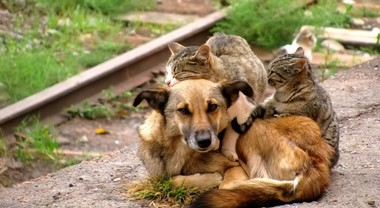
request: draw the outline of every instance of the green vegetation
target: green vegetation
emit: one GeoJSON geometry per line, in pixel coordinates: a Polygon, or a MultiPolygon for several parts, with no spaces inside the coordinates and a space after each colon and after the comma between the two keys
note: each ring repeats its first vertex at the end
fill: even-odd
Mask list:
{"type": "Polygon", "coordinates": [[[126,39],[127,31],[124,27],[123,22],[113,21],[112,16],[134,10],[149,9],[154,5],[154,0],[142,0],[138,1],[122,0],[111,1],[107,0],[80,0],[76,1],[68,0],[59,1],[43,0],[31,0],[23,6],[11,0],[7,0],[3,2],[12,15],[10,35],[1,35],[0,50],[2,54],[0,58],[0,82],[4,87],[8,103],[12,103],[44,89],[52,85],[78,73],[83,70],[96,65],[131,48],[126,39]]]}
{"type": "Polygon", "coordinates": [[[16,138],[17,142],[16,144],[17,158],[23,162],[27,162],[37,157],[41,157],[49,159],[54,160],[56,155],[55,151],[58,147],[57,137],[49,126],[41,124],[37,117],[31,117],[24,120],[16,129],[16,138]]]}
{"type": "Polygon", "coordinates": [[[185,187],[183,186],[179,187],[175,187],[172,183],[170,179],[156,178],[151,178],[146,181],[135,184],[127,191],[136,199],[145,199],[154,200],[156,203],[161,204],[168,203],[172,205],[185,205],[190,203],[193,199],[195,197],[205,190],[202,190],[198,188],[185,187]]]}
{"type": "Polygon", "coordinates": [[[174,30],[176,28],[180,26],[177,24],[168,24],[164,25],[160,24],[148,23],[141,22],[137,21],[139,22],[130,22],[128,26],[133,30],[137,31],[144,30],[148,31],[149,33],[150,34],[156,37],[157,36],[159,36],[174,30]]]}
{"type": "Polygon", "coordinates": [[[136,112],[141,108],[136,107],[132,107],[131,102],[133,95],[130,91],[125,91],[118,95],[115,94],[112,88],[101,91],[101,97],[98,99],[99,103],[90,103],[89,101],[85,101],[80,105],[74,105],[70,107],[65,110],[69,115],[71,117],[79,117],[92,120],[98,118],[107,118],[116,116],[121,117],[125,117],[130,112],[136,112]]]}
{"type": "Polygon", "coordinates": [[[353,8],[352,5],[347,6],[349,7],[350,11],[350,16],[357,17],[379,17],[379,13],[373,10],[372,10],[369,8],[364,7],[360,8],[353,8]]]}
{"type": "Polygon", "coordinates": [[[4,157],[8,155],[8,150],[7,145],[3,139],[1,134],[1,130],[0,133],[0,157],[4,157]]]}
{"type": "Polygon", "coordinates": [[[268,48],[273,48],[281,46],[291,42],[294,33],[303,25],[345,27],[349,24],[348,7],[345,15],[336,11],[337,6],[335,0],[322,0],[311,7],[306,8],[293,0],[284,0],[280,1],[276,0],[230,0],[232,7],[228,12],[227,18],[216,25],[213,29],[214,32],[221,31],[226,33],[239,35],[243,37],[252,44],[268,48]]]}
{"type": "Polygon", "coordinates": [[[51,7],[54,12],[63,12],[68,10],[75,9],[79,7],[85,10],[91,10],[107,15],[115,15],[129,11],[145,9],[149,9],[153,7],[155,1],[149,0],[140,0],[136,1],[126,0],[111,0],[113,1],[107,0],[64,0],[60,1],[44,0],[35,0],[39,3],[47,7],[51,7]]]}
{"type": "Polygon", "coordinates": [[[93,120],[91,119],[106,117],[110,117],[114,115],[113,111],[105,106],[101,104],[92,104],[85,100],[81,106],[71,106],[70,108],[66,109],[66,112],[72,117],[80,117],[93,120]]]}

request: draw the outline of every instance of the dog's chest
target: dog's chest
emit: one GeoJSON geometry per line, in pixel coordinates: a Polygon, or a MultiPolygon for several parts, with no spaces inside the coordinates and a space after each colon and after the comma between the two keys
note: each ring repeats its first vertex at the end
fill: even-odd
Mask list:
{"type": "Polygon", "coordinates": [[[189,149],[185,144],[179,143],[177,147],[178,148],[172,147],[173,152],[169,158],[167,158],[166,169],[168,170],[165,170],[171,174],[169,175],[177,175],[181,174],[181,172],[188,158],[191,154],[189,151],[189,149]]]}

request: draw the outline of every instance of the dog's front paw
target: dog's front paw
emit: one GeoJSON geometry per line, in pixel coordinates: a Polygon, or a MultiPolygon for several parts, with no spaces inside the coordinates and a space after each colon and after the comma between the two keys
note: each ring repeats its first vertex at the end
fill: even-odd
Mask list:
{"type": "Polygon", "coordinates": [[[231,161],[236,162],[234,161],[238,161],[238,156],[236,152],[234,152],[236,151],[226,150],[222,148],[222,154],[226,157],[231,161]]]}
{"type": "Polygon", "coordinates": [[[182,187],[180,186],[189,187],[197,187],[202,189],[207,188],[211,188],[219,186],[222,182],[223,181],[223,177],[220,173],[216,172],[214,173],[206,173],[202,174],[198,173],[193,175],[179,175],[172,178],[172,182],[175,187],[182,187]]]}
{"type": "Polygon", "coordinates": [[[220,173],[216,172],[215,173],[202,175],[205,177],[203,181],[204,181],[205,184],[203,185],[206,187],[215,187],[219,186],[222,182],[223,181],[223,177],[220,173]]]}

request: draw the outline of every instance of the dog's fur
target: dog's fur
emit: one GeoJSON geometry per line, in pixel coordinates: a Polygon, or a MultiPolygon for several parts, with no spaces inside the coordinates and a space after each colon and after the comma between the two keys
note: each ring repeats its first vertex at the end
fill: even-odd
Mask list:
{"type": "Polygon", "coordinates": [[[224,174],[223,182],[218,189],[205,193],[194,203],[192,207],[250,207],[271,205],[275,203],[284,203],[314,200],[321,196],[330,181],[329,160],[332,155],[332,149],[321,137],[318,125],[309,118],[301,116],[294,116],[275,118],[263,120],[257,119],[249,130],[238,139],[237,150],[242,165],[248,174],[249,179],[242,169],[218,152],[214,150],[218,143],[217,135],[228,125],[227,105],[236,101],[239,91],[253,90],[248,84],[242,81],[219,83],[201,80],[185,80],[168,89],[163,88],[143,91],[136,98],[133,105],[137,106],[145,99],[154,110],[150,116],[139,129],[139,134],[142,139],[139,154],[150,174],[155,176],[174,177],[175,184],[196,185],[203,187],[220,185],[222,179],[220,174],[224,174]]]}

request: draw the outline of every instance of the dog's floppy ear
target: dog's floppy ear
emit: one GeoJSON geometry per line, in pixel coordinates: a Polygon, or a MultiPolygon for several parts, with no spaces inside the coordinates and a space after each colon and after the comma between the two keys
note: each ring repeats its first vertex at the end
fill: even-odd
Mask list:
{"type": "Polygon", "coordinates": [[[240,81],[224,82],[222,82],[221,89],[222,94],[226,99],[227,103],[227,107],[229,107],[238,99],[239,95],[239,91],[240,91],[245,95],[248,97],[252,97],[254,93],[252,88],[247,82],[238,80],[240,81]]]}
{"type": "Polygon", "coordinates": [[[148,102],[149,106],[153,108],[153,109],[161,112],[162,114],[164,111],[164,109],[169,97],[169,91],[163,88],[157,88],[155,89],[145,90],[139,93],[134,100],[133,105],[135,107],[139,105],[144,99],[148,102]]]}

